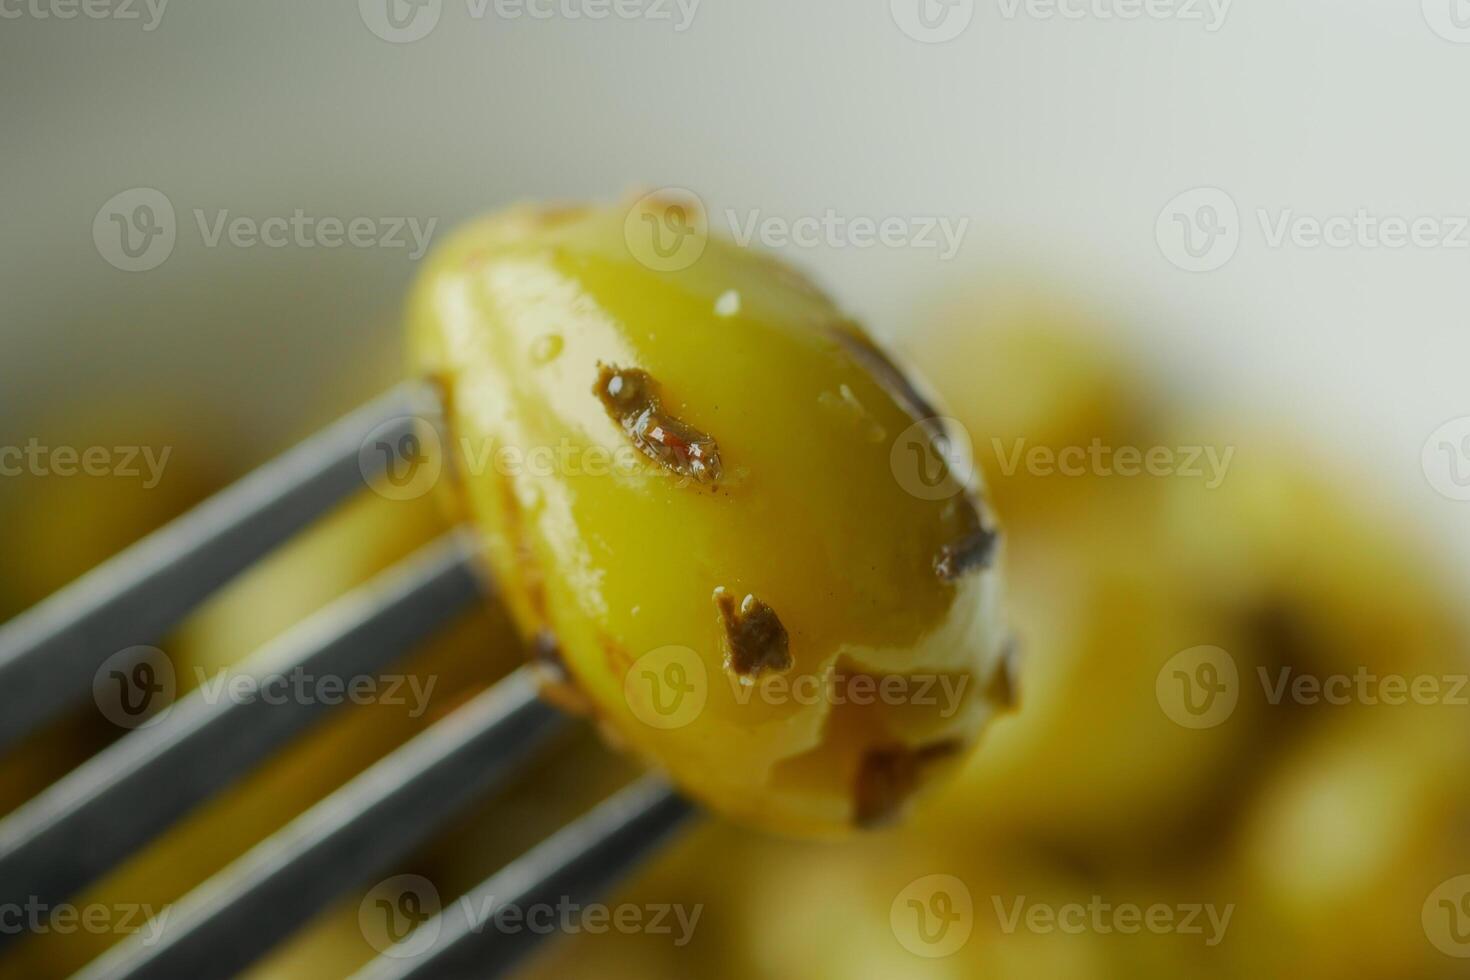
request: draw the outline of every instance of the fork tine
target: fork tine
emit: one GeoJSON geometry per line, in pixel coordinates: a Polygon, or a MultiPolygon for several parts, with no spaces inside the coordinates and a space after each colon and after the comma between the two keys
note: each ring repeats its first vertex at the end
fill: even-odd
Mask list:
{"type": "Polygon", "coordinates": [[[352,780],[178,903],[156,944],[147,945],[138,934],[119,944],[78,975],[91,978],[190,978],[196,980],[234,976],[341,893],[366,883],[412,851],[451,816],[507,778],[567,720],[539,699],[529,668],[522,667],[352,780]]]}
{"type": "Polygon", "coordinates": [[[375,673],[435,627],[473,602],[482,593],[466,536],[453,532],[331,605],[255,654],[240,670],[252,682],[246,696],[211,696],[201,687],[175,705],[158,722],[127,734],[0,823],[0,905],[38,897],[51,906],[107,871],[194,806],[240,776],[323,714],[327,707],[315,699],[262,697],[298,669],[313,676],[351,677],[375,673]]]}
{"type": "Polygon", "coordinates": [[[502,910],[558,905],[564,901],[582,904],[596,899],[671,836],[694,812],[693,806],[676,793],[658,776],[648,776],[619,792],[514,861],[420,928],[436,933],[435,942],[423,953],[407,952],[415,934],[366,966],[352,980],[442,980],[449,977],[481,980],[505,975],[545,937],[544,930],[506,928],[499,918],[502,910]],[[490,921],[475,921],[475,910],[493,910],[490,921]]]}
{"type": "Polygon", "coordinates": [[[389,454],[359,460],[365,437],[378,430],[390,447],[398,447],[414,426],[412,415],[434,404],[426,387],[412,382],[399,387],[345,417],[132,546],[0,628],[0,750],[84,698],[94,672],[110,653],[129,646],[155,642],[204,598],[357,489],[388,465],[389,454]]]}

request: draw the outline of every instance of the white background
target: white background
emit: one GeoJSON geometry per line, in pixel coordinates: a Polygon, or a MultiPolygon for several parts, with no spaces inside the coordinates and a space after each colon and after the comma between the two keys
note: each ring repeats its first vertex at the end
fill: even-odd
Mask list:
{"type": "Polygon", "coordinates": [[[354,0],[173,1],[151,33],[139,21],[38,18],[34,0],[0,0],[12,17],[0,20],[0,330],[0,442],[19,442],[94,400],[155,399],[203,438],[240,442],[239,467],[248,466],[393,377],[399,303],[414,270],[402,251],[203,248],[190,211],[438,217],[440,234],[470,215],[518,198],[612,198],[635,186],[693,186],[710,204],[778,215],[948,215],[972,220],[961,256],[941,263],[931,251],[817,247],[792,255],[898,347],[911,325],[977,276],[1038,270],[1113,313],[1134,344],[1187,396],[1294,431],[1363,480],[1365,490],[1413,511],[1447,556],[1464,563],[1470,507],[1434,493],[1419,462],[1426,437],[1445,420],[1470,414],[1470,250],[1267,248],[1255,209],[1328,216],[1365,208],[1383,216],[1470,215],[1470,47],[1436,35],[1417,0],[1236,0],[1218,32],[1188,20],[1007,17],[1000,0],[977,0],[969,28],[947,44],[921,44],[898,29],[887,0],[704,0],[682,34],[669,21],[471,18],[464,0],[444,0],[436,28],[414,44],[389,44],[369,31],[354,0]],[[1166,201],[1198,185],[1225,189],[1242,211],[1240,252],[1218,272],[1185,273],[1164,259],[1153,229],[1166,201]],[[160,268],[124,273],[101,260],[90,233],[99,206],[115,193],[138,185],[160,189],[179,211],[178,246],[160,268]]]}

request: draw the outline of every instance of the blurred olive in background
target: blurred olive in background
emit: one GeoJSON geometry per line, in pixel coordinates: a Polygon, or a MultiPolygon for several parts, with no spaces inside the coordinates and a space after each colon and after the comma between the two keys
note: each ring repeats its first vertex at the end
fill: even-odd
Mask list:
{"type": "MultiPolygon", "coordinates": [[[[1008,539],[1008,586],[1017,635],[1019,711],[998,721],[951,786],[926,801],[909,824],[829,847],[781,841],[707,817],[602,904],[678,907],[692,924],[689,933],[609,930],[562,937],[524,965],[527,977],[1037,978],[1307,976],[1346,980],[1461,975],[1434,941],[1436,889],[1470,869],[1467,709],[1452,702],[1454,678],[1466,674],[1465,622],[1415,535],[1412,521],[1359,491],[1350,460],[1322,461],[1265,423],[1216,415],[1189,401],[1055,294],[1015,293],[983,298],[918,333],[907,354],[929,373],[970,436],[1008,539]],[[1037,464],[1027,450],[1093,446],[1171,449],[1173,471],[1127,475],[1090,458],[1079,474],[1037,464]],[[1376,693],[1387,676],[1442,679],[1438,700],[1395,704],[1353,691],[1342,704],[1291,685],[1302,679],[1348,678],[1376,693]],[[1118,929],[1124,909],[1168,911],[1175,926],[1118,929]]],[[[77,901],[171,903],[359,770],[519,663],[523,645],[498,607],[488,603],[407,659],[404,669],[437,685],[422,717],[385,705],[347,707],[91,888],[77,901]]],[[[163,643],[187,688],[244,658],[314,610],[444,531],[452,519],[433,498],[393,502],[365,493],[231,586],[163,643]]],[[[636,767],[583,726],[559,741],[543,764],[462,817],[394,871],[424,876],[447,903],[634,775],[636,767]]],[[[29,535],[76,544],[28,577],[4,579],[7,601],[19,606],[182,508],[211,483],[142,496],[82,482],[31,487],[29,535]],[[79,518],[109,531],[93,540],[69,532],[79,518]]],[[[377,954],[358,920],[366,889],[339,901],[249,972],[273,980],[347,974],[377,954]]],[[[12,805],[117,733],[84,710],[69,723],[76,735],[3,761],[0,802],[12,805]]],[[[33,936],[0,956],[0,978],[66,976],[118,936],[33,936]]]]}

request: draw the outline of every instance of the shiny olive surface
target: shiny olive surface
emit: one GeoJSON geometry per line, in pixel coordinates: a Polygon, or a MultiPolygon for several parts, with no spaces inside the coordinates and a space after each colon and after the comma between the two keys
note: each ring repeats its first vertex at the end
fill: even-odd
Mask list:
{"type": "Polygon", "coordinates": [[[968,457],[950,446],[930,404],[852,321],[800,275],[768,257],[704,234],[672,259],[638,236],[684,226],[683,203],[652,196],[629,206],[514,210],[469,225],[434,256],[412,299],[410,329],[417,368],[441,386],[451,467],[502,593],[566,694],[586,704],[612,736],[664,768],[692,795],[728,816],[778,831],[823,836],[893,818],[913,792],[959,761],[991,714],[1010,699],[999,583],[999,533],[980,501],[968,457]]]}

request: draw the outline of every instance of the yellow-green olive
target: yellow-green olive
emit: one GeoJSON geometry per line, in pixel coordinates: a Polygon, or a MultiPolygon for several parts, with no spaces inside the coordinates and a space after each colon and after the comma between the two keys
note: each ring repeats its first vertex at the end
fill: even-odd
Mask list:
{"type": "Polygon", "coordinates": [[[680,200],[653,195],[626,207],[514,209],[470,225],[436,254],[413,295],[410,327],[417,368],[440,385],[456,481],[504,597],[549,664],[615,737],[666,769],[689,793],[726,815],[778,831],[821,836],[889,819],[915,790],[958,762],[995,708],[1010,700],[1006,630],[999,611],[999,532],[980,500],[969,460],[951,446],[928,400],[829,299],[784,264],[707,235],[680,200]],[[639,237],[674,231],[680,251],[639,237]]]}

